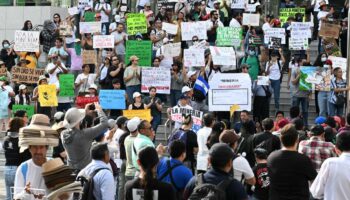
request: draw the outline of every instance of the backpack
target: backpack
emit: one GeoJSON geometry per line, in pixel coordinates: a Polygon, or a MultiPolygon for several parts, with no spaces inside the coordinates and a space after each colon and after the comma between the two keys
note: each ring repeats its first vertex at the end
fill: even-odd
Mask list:
{"type": "Polygon", "coordinates": [[[189,196],[188,200],[226,200],[226,188],[228,187],[232,180],[232,178],[230,177],[222,181],[217,185],[212,184],[204,182],[204,175],[200,173],[197,177],[196,186],[193,191],[191,195],[189,196]]]}
{"type": "Polygon", "coordinates": [[[159,181],[163,181],[163,179],[169,175],[170,177],[170,181],[173,186],[174,186],[177,191],[180,191],[180,188],[177,187],[173,178],[172,171],[176,168],[182,165],[181,163],[173,164],[175,165],[171,166],[170,161],[170,159],[168,159],[166,163],[167,165],[167,171],[162,174],[158,179],[159,181]]]}
{"type": "Polygon", "coordinates": [[[93,194],[94,184],[93,178],[99,171],[104,170],[104,169],[109,170],[108,168],[99,168],[94,171],[88,179],[84,178],[86,177],[80,176],[76,179],[81,182],[83,188],[82,193],[81,199],[79,200],[96,200],[96,199],[93,194]]]}
{"type": "Polygon", "coordinates": [[[187,145],[187,136],[186,132],[188,132],[182,129],[177,129],[179,130],[176,130],[173,134],[169,136],[168,141],[168,147],[170,147],[170,146],[175,140],[179,140],[185,143],[186,147],[187,145]]]}

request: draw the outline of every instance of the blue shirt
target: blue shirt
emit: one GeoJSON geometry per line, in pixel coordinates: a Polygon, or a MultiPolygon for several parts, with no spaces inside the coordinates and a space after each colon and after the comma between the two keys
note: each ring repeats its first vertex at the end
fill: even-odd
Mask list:
{"type": "Polygon", "coordinates": [[[177,164],[182,164],[171,171],[172,175],[175,186],[174,186],[172,182],[171,183],[170,175],[168,175],[160,181],[172,184],[176,189],[183,190],[187,184],[193,176],[193,175],[190,169],[183,165],[179,160],[171,158],[170,159],[166,158],[163,158],[159,163],[157,169],[157,177],[158,179],[163,176],[163,175],[168,169],[167,165],[167,161],[170,160],[170,165],[171,167],[177,164]]]}

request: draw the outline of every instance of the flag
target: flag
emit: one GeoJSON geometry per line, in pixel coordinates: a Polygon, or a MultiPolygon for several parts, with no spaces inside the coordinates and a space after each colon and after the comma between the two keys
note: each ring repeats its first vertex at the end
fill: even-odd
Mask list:
{"type": "Polygon", "coordinates": [[[204,95],[205,97],[207,94],[209,89],[209,85],[207,81],[201,76],[198,76],[198,77],[195,83],[194,88],[195,89],[196,89],[202,92],[204,95]]]}

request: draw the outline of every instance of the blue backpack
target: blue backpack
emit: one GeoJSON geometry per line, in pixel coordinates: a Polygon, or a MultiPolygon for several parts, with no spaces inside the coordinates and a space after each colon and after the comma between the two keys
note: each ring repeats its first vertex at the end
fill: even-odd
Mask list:
{"type": "Polygon", "coordinates": [[[187,145],[187,131],[180,128],[181,129],[177,129],[173,134],[169,136],[168,141],[168,147],[170,147],[170,146],[175,140],[179,140],[185,143],[186,147],[187,145]]]}

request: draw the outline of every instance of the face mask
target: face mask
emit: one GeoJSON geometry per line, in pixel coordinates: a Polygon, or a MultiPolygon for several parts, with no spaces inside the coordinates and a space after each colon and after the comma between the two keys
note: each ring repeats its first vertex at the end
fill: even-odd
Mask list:
{"type": "Polygon", "coordinates": [[[326,57],[322,57],[321,60],[323,62],[324,62],[328,59],[326,57]]]}
{"type": "Polygon", "coordinates": [[[6,43],[6,44],[3,45],[5,49],[9,48],[10,46],[10,45],[6,43]]]}
{"type": "Polygon", "coordinates": [[[250,50],[249,53],[252,57],[253,56],[255,55],[255,51],[250,50]]]}

